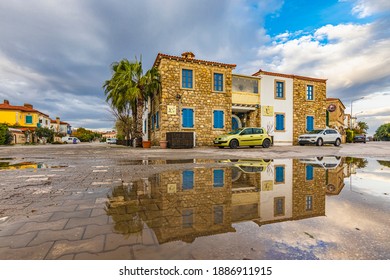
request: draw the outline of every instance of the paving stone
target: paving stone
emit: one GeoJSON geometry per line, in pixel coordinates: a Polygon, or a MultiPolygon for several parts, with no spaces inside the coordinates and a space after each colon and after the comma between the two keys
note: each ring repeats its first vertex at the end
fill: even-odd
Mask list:
{"type": "Polygon", "coordinates": [[[74,260],[75,255],[73,254],[67,254],[69,255],[64,255],[56,259],[59,260],[74,260]]]}
{"type": "Polygon", "coordinates": [[[73,218],[69,219],[69,221],[66,225],[65,229],[67,229],[81,226],[94,225],[105,225],[108,223],[108,219],[107,215],[103,215],[99,216],[86,218],[73,218]]]}
{"type": "Polygon", "coordinates": [[[127,246],[122,246],[124,247],[120,247],[115,250],[106,252],[94,253],[95,254],[89,253],[82,253],[78,254],[75,256],[75,260],[127,260],[132,259],[131,247],[127,246]]]}
{"type": "Polygon", "coordinates": [[[22,234],[6,236],[0,237],[0,247],[20,248],[22,248],[28,245],[34,238],[37,234],[37,232],[30,232],[22,234]]]}
{"type": "Polygon", "coordinates": [[[65,225],[68,221],[68,219],[62,219],[64,220],[60,220],[52,222],[29,222],[24,224],[19,230],[14,233],[17,234],[22,234],[28,232],[38,231],[45,230],[59,230],[63,229],[65,225]]]}
{"type": "Polygon", "coordinates": [[[62,219],[75,218],[85,218],[89,217],[91,213],[91,209],[84,209],[84,210],[68,212],[55,212],[50,219],[50,221],[54,221],[62,219]]]}
{"type": "Polygon", "coordinates": [[[135,235],[125,236],[121,234],[111,233],[113,234],[108,234],[106,235],[105,250],[106,251],[114,250],[124,245],[132,245],[139,244],[140,242],[139,235],[133,234],[135,235]]]}
{"type": "Polygon", "coordinates": [[[106,212],[104,208],[95,208],[94,210],[93,208],[90,216],[93,217],[102,215],[106,215],[106,212]]]}
{"type": "Polygon", "coordinates": [[[76,228],[65,230],[61,230],[57,231],[51,230],[44,230],[37,233],[36,237],[27,245],[32,246],[37,245],[50,241],[68,240],[70,241],[77,240],[81,240],[82,237],[85,230],[85,228],[81,227],[77,228],[76,228]]]}
{"type": "Polygon", "coordinates": [[[65,255],[71,254],[86,253],[97,253],[103,251],[104,245],[105,235],[101,235],[94,238],[90,239],[75,241],[61,240],[63,241],[56,241],[47,256],[48,259],[57,259],[65,255]]]}
{"type": "Polygon", "coordinates": [[[50,249],[53,245],[54,242],[46,242],[48,243],[41,244],[37,246],[27,247],[15,249],[8,247],[0,248],[0,259],[5,260],[41,260],[45,259],[46,256],[50,249]]]}
{"type": "Polygon", "coordinates": [[[107,224],[103,225],[88,225],[85,230],[83,237],[83,239],[88,239],[96,236],[102,234],[107,234],[112,233],[114,229],[112,224],[107,224]]]}

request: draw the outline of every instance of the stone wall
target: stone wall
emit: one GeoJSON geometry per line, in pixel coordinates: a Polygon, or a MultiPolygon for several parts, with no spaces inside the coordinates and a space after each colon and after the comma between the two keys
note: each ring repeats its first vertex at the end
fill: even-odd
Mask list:
{"type": "Polygon", "coordinates": [[[293,219],[302,219],[310,217],[321,216],[325,216],[326,182],[326,170],[320,167],[314,167],[313,174],[313,180],[306,181],[306,172],[305,163],[301,163],[298,159],[294,159],[293,162],[293,219]],[[306,196],[313,196],[312,205],[312,210],[306,210],[306,196]]]}
{"type": "Polygon", "coordinates": [[[211,146],[214,138],[221,134],[231,130],[232,84],[232,68],[204,63],[200,63],[198,60],[194,62],[190,60],[186,61],[181,61],[165,58],[161,58],[158,68],[161,75],[161,83],[162,89],[161,93],[152,99],[151,114],[159,111],[160,119],[160,128],[150,132],[151,144],[156,144],[161,140],[165,140],[166,132],[193,131],[196,133],[196,146],[211,146]],[[181,88],[181,68],[192,69],[194,74],[194,90],[181,88]],[[194,129],[182,128],[181,117],[181,112],[182,108],[190,108],[194,109],[194,129]],[[224,92],[213,92],[212,88],[213,72],[224,73],[224,92]],[[213,109],[224,110],[224,129],[213,129],[213,109]],[[168,106],[174,111],[168,114],[168,106]]]}
{"type": "Polygon", "coordinates": [[[293,96],[294,94],[293,103],[293,142],[295,145],[298,144],[297,139],[300,134],[306,133],[306,116],[314,116],[314,129],[321,129],[326,127],[326,81],[317,79],[306,79],[294,77],[293,84],[293,96]],[[306,91],[307,85],[313,85],[314,97],[313,101],[306,99],[306,91]]]}

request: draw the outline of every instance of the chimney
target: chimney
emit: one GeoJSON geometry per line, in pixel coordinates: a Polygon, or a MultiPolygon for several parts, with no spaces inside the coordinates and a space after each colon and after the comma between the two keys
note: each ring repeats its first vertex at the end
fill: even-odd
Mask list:
{"type": "Polygon", "coordinates": [[[4,100],[3,104],[5,104],[9,105],[9,101],[8,100],[4,100]]]}
{"type": "Polygon", "coordinates": [[[60,118],[58,117],[56,117],[56,123],[59,124],[60,124],[60,118]]]}
{"type": "Polygon", "coordinates": [[[24,103],[24,107],[28,107],[27,108],[33,109],[33,105],[26,103],[24,103]]]}
{"type": "Polygon", "coordinates": [[[190,52],[185,52],[181,54],[182,58],[189,59],[194,59],[195,57],[194,53],[190,52]]]}

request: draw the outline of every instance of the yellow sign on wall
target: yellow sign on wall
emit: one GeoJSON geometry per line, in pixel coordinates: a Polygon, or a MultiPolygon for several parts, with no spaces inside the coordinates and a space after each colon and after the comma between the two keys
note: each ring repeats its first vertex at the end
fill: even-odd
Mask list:
{"type": "Polygon", "coordinates": [[[272,191],[273,189],[273,181],[271,180],[266,180],[268,181],[263,181],[262,184],[262,191],[272,191]]]}
{"type": "Polygon", "coordinates": [[[273,116],[274,114],[274,110],[273,106],[262,106],[262,115],[265,116],[273,116]]]}
{"type": "Polygon", "coordinates": [[[168,105],[167,108],[167,114],[170,115],[176,115],[176,106],[172,105],[168,105]]]}
{"type": "Polygon", "coordinates": [[[176,184],[168,184],[167,187],[167,193],[176,193],[177,189],[177,188],[176,184]]]}

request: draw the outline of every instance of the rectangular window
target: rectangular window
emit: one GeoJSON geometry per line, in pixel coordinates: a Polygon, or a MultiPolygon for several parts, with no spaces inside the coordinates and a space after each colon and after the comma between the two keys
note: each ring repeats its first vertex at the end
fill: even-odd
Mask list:
{"type": "Polygon", "coordinates": [[[31,116],[26,116],[25,119],[25,123],[28,124],[32,124],[33,122],[33,117],[31,116]]]}
{"type": "Polygon", "coordinates": [[[224,127],[224,111],[218,110],[214,110],[213,113],[213,128],[218,129],[223,129],[224,127]]]}
{"type": "Polygon", "coordinates": [[[275,84],[275,98],[279,99],[283,99],[285,98],[284,95],[284,82],[282,81],[276,81],[275,84]]]}
{"type": "Polygon", "coordinates": [[[151,115],[151,130],[154,130],[155,124],[154,115],[151,115]]]}
{"type": "Polygon", "coordinates": [[[214,73],[214,91],[221,91],[222,93],[223,89],[223,74],[218,73],[214,73]]]}
{"type": "Polygon", "coordinates": [[[223,206],[221,205],[217,205],[219,206],[214,206],[213,213],[214,211],[214,224],[223,224],[223,217],[224,219],[223,210],[223,206]]]}
{"type": "Polygon", "coordinates": [[[313,209],[313,197],[311,196],[306,196],[306,211],[309,211],[313,209]]]}
{"type": "Polygon", "coordinates": [[[188,88],[192,89],[193,87],[193,70],[187,69],[182,69],[182,88],[188,88]]]}
{"type": "Polygon", "coordinates": [[[193,209],[186,209],[182,210],[182,222],[183,228],[191,228],[193,226],[194,216],[193,209]]]}
{"type": "Polygon", "coordinates": [[[275,166],[275,183],[284,183],[285,181],[285,170],[284,166],[275,166]]]}
{"type": "Polygon", "coordinates": [[[274,216],[281,216],[285,215],[285,197],[278,197],[274,198],[274,216]]]}
{"type": "Polygon", "coordinates": [[[194,188],[194,171],[188,170],[182,172],[182,189],[185,190],[190,190],[194,188]]]}
{"type": "Polygon", "coordinates": [[[183,108],[182,111],[182,127],[185,128],[193,128],[194,126],[194,110],[190,108],[183,108]]]}
{"type": "Polygon", "coordinates": [[[307,85],[307,100],[314,100],[314,98],[313,85],[307,85]]]}
{"type": "Polygon", "coordinates": [[[314,176],[314,171],[313,166],[309,165],[306,165],[306,179],[307,181],[312,180],[313,180],[314,176]]]}
{"type": "Polygon", "coordinates": [[[217,170],[213,170],[213,187],[219,188],[217,187],[223,187],[224,185],[224,170],[219,169],[217,170]]]}
{"type": "Polygon", "coordinates": [[[276,114],[275,119],[276,124],[275,129],[277,131],[284,131],[285,129],[285,115],[283,114],[276,114]]]}
{"type": "Polygon", "coordinates": [[[306,129],[307,131],[311,131],[314,130],[314,117],[312,116],[307,116],[306,119],[306,129]]]}

